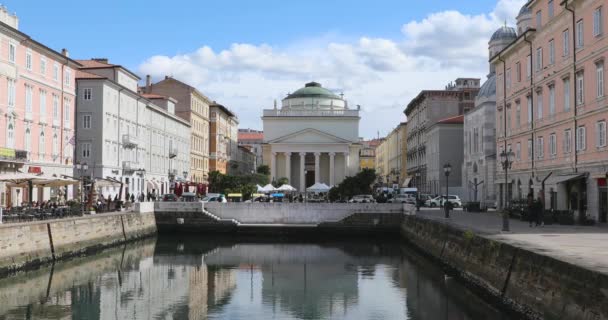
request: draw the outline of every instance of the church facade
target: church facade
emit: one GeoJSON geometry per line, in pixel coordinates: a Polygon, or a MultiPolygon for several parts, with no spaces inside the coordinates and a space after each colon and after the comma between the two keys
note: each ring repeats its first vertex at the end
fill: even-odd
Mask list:
{"type": "Polygon", "coordinates": [[[308,187],[316,183],[324,183],[330,186],[338,185],[345,177],[355,175],[359,170],[359,152],[361,148],[359,136],[359,124],[360,120],[359,109],[350,109],[346,100],[315,82],[311,82],[283,99],[280,109],[275,103],[274,109],[265,109],[262,116],[264,132],[263,155],[263,162],[271,168],[271,180],[277,180],[283,178],[288,178],[290,184],[302,192],[308,187]]]}

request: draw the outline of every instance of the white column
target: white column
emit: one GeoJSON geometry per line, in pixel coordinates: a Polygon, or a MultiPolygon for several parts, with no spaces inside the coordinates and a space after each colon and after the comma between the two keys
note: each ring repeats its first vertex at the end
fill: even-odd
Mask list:
{"type": "Polygon", "coordinates": [[[330,159],[329,157],[329,183],[332,188],[335,184],[335,174],[334,170],[335,164],[334,162],[335,158],[335,152],[330,152],[329,155],[330,159]]]}
{"type": "Polygon", "coordinates": [[[315,159],[315,183],[319,183],[320,181],[320,154],[321,153],[318,152],[314,153],[315,159]]]}
{"type": "Polygon", "coordinates": [[[288,183],[291,185],[292,185],[291,172],[291,152],[285,152],[286,166],[286,178],[288,179],[288,183]]]}
{"type": "Polygon", "coordinates": [[[345,177],[349,176],[349,164],[350,156],[348,152],[345,152],[344,155],[344,177],[347,178],[345,177]]]}
{"type": "Polygon", "coordinates": [[[275,180],[276,178],[276,170],[277,154],[276,152],[272,152],[271,163],[271,181],[275,180]]]}
{"type": "Polygon", "coordinates": [[[301,152],[299,153],[300,157],[300,192],[305,192],[306,187],[305,180],[305,160],[306,154],[305,152],[301,152]]]}

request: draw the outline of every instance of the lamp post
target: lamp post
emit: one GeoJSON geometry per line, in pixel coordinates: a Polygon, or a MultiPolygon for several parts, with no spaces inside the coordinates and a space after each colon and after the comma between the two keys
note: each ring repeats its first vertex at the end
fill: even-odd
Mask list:
{"type": "Polygon", "coordinates": [[[502,167],[505,172],[505,193],[504,206],[502,216],[503,223],[502,230],[506,232],[510,231],[509,220],[509,214],[507,209],[508,207],[509,192],[508,183],[508,170],[510,169],[513,162],[514,154],[511,150],[507,151],[502,151],[500,155],[501,163],[502,167]]]}
{"type": "Polygon", "coordinates": [[[88,164],[86,163],[79,163],[79,162],[75,164],[76,169],[78,169],[80,176],[81,184],[80,189],[81,211],[83,215],[85,210],[84,205],[84,188],[85,178],[84,174],[88,169],[88,164]]]}
{"type": "Polygon", "coordinates": [[[445,217],[447,219],[449,219],[449,207],[450,207],[448,199],[449,199],[449,176],[451,172],[452,167],[451,164],[447,163],[443,166],[445,176],[446,176],[446,197],[443,204],[444,205],[445,217]]]}

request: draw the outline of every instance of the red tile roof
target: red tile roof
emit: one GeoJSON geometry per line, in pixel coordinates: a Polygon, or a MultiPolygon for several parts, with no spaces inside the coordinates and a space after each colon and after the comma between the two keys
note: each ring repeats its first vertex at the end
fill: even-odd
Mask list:
{"type": "Polygon", "coordinates": [[[150,99],[167,99],[168,97],[161,95],[155,94],[151,94],[143,93],[145,94],[141,94],[141,96],[150,99]]]}
{"type": "Polygon", "coordinates": [[[437,123],[440,124],[463,124],[464,122],[464,115],[458,115],[460,116],[456,116],[443,119],[438,121],[437,123]]]}
{"type": "Polygon", "coordinates": [[[238,141],[256,141],[260,140],[260,141],[264,139],[264,135],[263,132],[239,132],[238,135],[238,141]]]}
{"type": "Polygon", "coordinates": [[[111,67],[115,67],[116,65],[108,63],[105,63],[98,60],[94,60],[90,59],[92,60],[76,60],[78,63],[82,64],[82,68],[96,68],[111,67]]]}
{"type": "Polygon", "coordinates": [[[90,73],[81,70],[77,70],[76,73],[76,79],[105,79],[105,77],[104,77],[90,73]]]}

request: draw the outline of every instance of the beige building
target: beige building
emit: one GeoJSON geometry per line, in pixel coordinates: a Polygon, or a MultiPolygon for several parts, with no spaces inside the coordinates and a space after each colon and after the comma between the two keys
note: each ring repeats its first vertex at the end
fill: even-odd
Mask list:
{"type": "Polygon", "coordinates": [[[376,171],[379,177],[379,182],[385,186],[392,187],[397,184],[400,187],[406,187],[409,183],[406,167],[407,133],[407,122],[402,122],[394,129],[389,134],[376,149],[376,171]]]}
{"type": "Polygon", "coordinates": [[[144,93],[153,94],[157,94],[171,97],[177,100],[175,107],[175,114],[184,119],[190,122],[191,126],[190,170],[189,180],[198,183],[206,183],[210,169],[210,138],[210,122],[209,118],[211,101],[203,94],[195,88],[185,83],[171,77],[165,77],[165,79],[154,84],[151,84],[150,77],[147,75],[146,87],[141,89],[144,93]]]}
{"type": "MultiPolygon", "coordinates": [[[[235,114],[223,105],[213,102],[210,107],[210,120],[209,133],[210,137],[209,150],[209,165],[210,171],[218,171],[223,174],[229,174],[229,163],[231,159],[236,159],[238,152],[238,120],[235,114]]],[[[234,163],[236,169],[239,165],[234,163]]]]}

